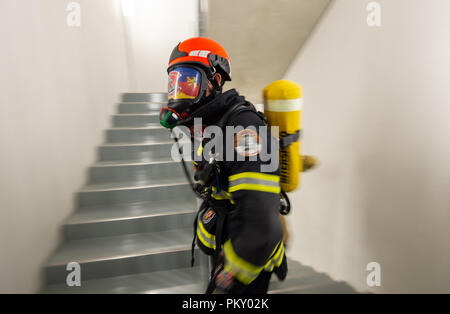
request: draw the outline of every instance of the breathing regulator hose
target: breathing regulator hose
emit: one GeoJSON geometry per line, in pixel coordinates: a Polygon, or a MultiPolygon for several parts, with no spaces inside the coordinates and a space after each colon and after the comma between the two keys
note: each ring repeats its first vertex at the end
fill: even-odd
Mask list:
{"type": "Polygon", "coordinates": [[[181,159],[180,161],[186,177],[193,191],[197,198],[199,196],[197,192],[197,190],[193,180],[187,168],[186,163],[183,157],[183,151],[182,147],[179,142],[179,140],[176,135],[173,131],[173,129],[171,129],[170,128],[171,136],[174,140],[177,146],[181,159]]]}

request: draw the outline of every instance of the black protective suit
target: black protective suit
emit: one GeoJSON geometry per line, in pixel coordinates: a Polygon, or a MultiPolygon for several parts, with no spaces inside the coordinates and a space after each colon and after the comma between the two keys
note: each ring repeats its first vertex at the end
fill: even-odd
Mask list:
{"type": "MultiPolygon", "coordinates": [[[[215,270],[223,269],[234,277],[233,283],[227,292],[232,293],[266,293],[271,273],[275,272],[280,280],[284,279],[287,273],[287,266],[282,237],[282,230],[279,218],[280,200],[279,170],[278,161],[273,171],[263,172],[260,167],[271,162],[262,160],[261,148],[271,155],[271,141],[276,141],[270,134],[269,130],[263,130],[264,134],[260,134],[259,126],[265,126],[265,122],[250,103],[249,103],[233,89],[217,96],[192,114],[189,120],[184,125],[192,128],[195,118],[201,118],[204,126],[223,124],[223,152],[211,151],[212,155],[219,152],[216,162],[217,168],[208,179],[210,188],[209,199],[204,201],[199,211],[196,226],[197,245],[207,254],[213,256],[215,270]],[[227,148],[227,135],[230,131],[225,126],[242,126],[242,130],[232,137],[232,146],[227,148]],[[230,107],[241,108],[230,114],[230,107]],[[251,155],[256,160],[249,160],[251,155]],[[238,162],[238,158],[245,159],[238,162]]],[[[195,137],[192,154],[197,176],[211,161],[207,149],[210,138],[201,138],[195,137]]],[[[279,153],[275,150],[274,157],[279,153]]]]}

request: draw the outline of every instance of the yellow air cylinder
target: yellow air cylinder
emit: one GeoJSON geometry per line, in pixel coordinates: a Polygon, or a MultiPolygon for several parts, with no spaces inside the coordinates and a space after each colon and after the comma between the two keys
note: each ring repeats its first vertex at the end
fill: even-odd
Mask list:
{"type": "Polygon", "coordinates": [[[295,135],[298,131],[298,139],[285,148],[280,147],[279,153],[280,171],[281,176],[280,179],[281,188],[286,192],[294,191],[300,183],[300,172],[303,171],[303,160],[301,154],[302,107],[303,95],[301,86],[289,80],[279,80],[273,82],[264,88],[263,92],[264,104],[264,113],[268,120],[269,126],[279,126],[279,131],[280,145],[282,142],[282,137],[292,135],[286,139],[288,143],[293,139],[297,138],[295,135]]]}

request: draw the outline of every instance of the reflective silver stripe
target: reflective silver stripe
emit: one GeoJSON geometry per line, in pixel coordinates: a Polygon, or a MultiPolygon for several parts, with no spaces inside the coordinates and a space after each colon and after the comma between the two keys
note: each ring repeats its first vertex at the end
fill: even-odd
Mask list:
{"type": "Polygon", "coordinates": [[[216,246],[215,240],[208,239],[208,238],[204,236],[200,229],[197,229],[197,235],[201,243],[208,248],[213,249],[215,250],[216,246]]]}
{"type": "Polygon", "coordinates": [[[265,267],[264,269],[267,271],[272,271],[274,267],[278,267],[281,263],[284,256],[284,246],[285,245],[281,244],[276,251],[276,253],[272,256],[274,256],[265,267]],[[277,257],[274,261],[275,256],[277,256],[277,257]]]}
{"type": "Polygon", "coordinates": [[[229,188],[241,184],[254,184],[266,186],[270,186],[277,187],[279,186],[279,182],[277,182],[266,180],[261,179],[251,178],[244,177],[244,178],[235,179],[235,180],[229,182],[229,188]]]}
{"type": "Polygon", "coordinates": [[[265,100],[264,105],[264,109],[268,111],[277,112],[285,112],[298,111],[302,110],[303,104],[303,98],[298,98],[294,99],[278,99],[274,100],[270,99],[265,100]]]}
{"type": "Polygon", "coordinates": [[[198,219],[197,234],[200,240],[206,247],[210,248],[215,249],[216,247],[215,235],[213,235],[207,232],[201,220],[201,219],[200,215],[198,219]]]}

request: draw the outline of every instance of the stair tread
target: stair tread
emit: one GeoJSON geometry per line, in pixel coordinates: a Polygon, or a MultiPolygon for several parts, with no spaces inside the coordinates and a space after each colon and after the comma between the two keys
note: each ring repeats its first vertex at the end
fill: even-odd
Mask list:
{"type": "Polygon", "coordinates": [[[346,293],[356,293],[356,291],[350,286],[344,282],[340,281],[336,281],[331,278],[327,274],[315,271],[312,267],[304,265],[294,260],[288,259],[288,273],[286,279],[283,281],[279,281],[276,276],[272,277],[270,289],[270,293],[346,293]]]}
{"type": "Polygon", "coordinates": [[[83,187],[79,192],[94,192],[114,190],[123,190],[143,188],[147,188],[164,186],[168,186],[187,185],[188,183],[185,178],[179,177],[181,178],[161,178],[155,179],[151,181],[141,181],[121,182],[115,183],[117,182],[105,183],[93,184],[89,184],[83,187]]]}
{"type": "Polygon", "coordinates": [[[339,294],[358,293],[353,288],[344,282],[332,281],[325,282],[314,282],[305,284],[300,281],[293,283],[289,286],[282,286],[273,288],[269,290],[269,293],[274,294],[339,294]]]}
{"type": "Polygon", "coordinates": [[[95,167],[124,166],[134,166],[145,165],[158,164],[162,164],[179,163],[179,161],[176,161],[170,158],[170,156],[169,155],[169,159],[163,160],[164,159],[158,160],[143,160],[145,161],[139,160],[125,160],[103,161],[99,161],[93,164],[91,167],[95,167]]]}
{"type": "MultiPolygon", "coordinates": [[[[132,127],[129,126],[125,127],[111,127],[106,130],[164,130],[167,129],[161,126],[154,126],[136,127],[132,127]]],[[[169,135],[169,130],[168,133],[169,135]]]]}
{"type": "Polygon", "coordinates": [[[193,233],[192,228],[182,228],[184,229],[171,230],[156,232],[96,238],[85,239],[68,241],[53,255],[47,266],[65,265],[74,261],[81,263],[120,258],[122,257],[143,255],[156,253],[164,251],[189,250],[191,244],[193,233]]]}
{"type": "Polygon", "coordinates": [[[161,271],[114,277],[100,279],[96,279],[83,281],[81,287],[69,287],[65,284],[52,285],[47,287],[44,293],[152,293],[202,293],[206,290],[203,281],[205,277],[202,268],[198,267],[176,269],[165,271],[161,271]]]}
{"type": "Polygon", "coordinates": [[[116,204],[108,206],[95,206],[82,208],[78,210],[67,220],[66,225],[102,222],[107,221],[137,218],[161,215],[167,215],[194,212],[197,210],[197,203],[194,198],[191,200],[176,200],[145,202],[126,204],[116,204]]]}
{"type": "MultiPolygon", "coordinates": [[[[51,286],[47,289],[47,293],[57,292],[68,293],[72,292],[79,293],[137,293],[160,294],[203,294],[205,290],[204,276],[200,267],[193,268],[176,269],[165,271],[140,274],[84,281],[82,287],[70,288],[65,285],[59,285],[51,286]]],[[[278,287],[271,283],[269,287],[269,293],[273,294],[282,293],[295,293],[299,294],[312,293],[357,293],[348,284],[331,280],[327,282],[319,281],[305,284],[300,281],[288,287],[278,287]]]]}
{"type": "MultiPolygon", "coordinates": [[[[105,143],[100,145],[100,147],[116,147],[139,146],[147,146],[166,145],[173,145],[175,142],[171,139],[165,141],[143,142],[135,143],[123,142],[105,143]]],[[[180,142],[184,142],[182,141],[180,140],[180,142]]]]}

